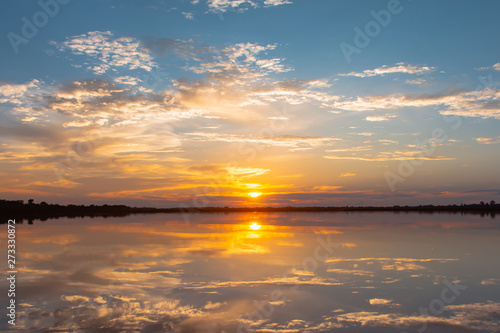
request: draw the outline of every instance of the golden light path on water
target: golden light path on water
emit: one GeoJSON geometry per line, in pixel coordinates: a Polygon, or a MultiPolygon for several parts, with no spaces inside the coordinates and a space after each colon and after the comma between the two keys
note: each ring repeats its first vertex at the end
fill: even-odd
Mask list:
{"type": "Polygon", "coordinates": [[[258,223],[256,222],[252,222],[249,227],[251,228],[249,229],[256,230],[260,230],[262,226],[258,223]]]}

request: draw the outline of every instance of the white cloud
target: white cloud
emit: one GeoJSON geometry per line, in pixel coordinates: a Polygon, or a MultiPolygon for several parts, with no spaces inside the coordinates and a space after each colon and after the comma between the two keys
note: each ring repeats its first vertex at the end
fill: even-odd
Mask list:
{"type": "Polygon", "coordinates": [[[195,132],[193,133],[187,133],[193,141],[210,141],[233,142],[245,143],[252,144],[256,146],[261,145],[290,148],[290,150],[301,149],[310,149],[331,144],[340,139],[327,137],[306,137],[286,135],[282,135],[271,137],[252,135],[226,134],[195,132]]]}
{"type": "Polygon", "coordinates": [[[379,115],[380,116],[368,116],[364,119],[367,121],[376,122],[385,121],[389,121],[390,119],[396,117],[393,115],[387,115],[383,116],[379,115]]]}
{"type": "Polygon", "coordinates": [[[479,330],[483,331],[498,332],[498,326],[494,318],[500,307],[499,303],[488,302],[486,303],[478,303],[458,305],[446,305],[445,310],[450,314],[446,316],[434,316],[426,314],[414,314],[410,316],[395,313],[387,314],[383,314],[376,312],[353,312],[339,315],[330,319],[348,326],[359,324],[365,327],[394,328],[400,329],[420,327],[439,327],[443,329],[449,329],[453,331],[474,331],[479,330]]]}
{"type": "Polygon", "coordinates": [[[372,136],[376,134],[377,133],[369,132],[360,132],[356,133],[348,133],[352,135],[367,136],[372,136]]]}
{"type": "Polygon", "coordinates": [[[302,86],[298,85],[294,87],[279,86],[271,86],[262,88],[260,87],[247,95],[255,101],[254,97],[259,101],[264,101],[270,103],[280,101],[293,105],[308,103],[316,103],[325,108],[329,108],[333,104],[340,100],[341,96],[305,88],[308,84],[306,81],[302,86]]]}
{"type": "Polygon", "coordinates": [[[61,295],[61,300],[63,301],[72,302],[76,302],[81,303],[90,301],[89,300],[89,298],[84,296],[77,295],[73,295],[69,296],[61,295]]]}
{"type": "Polygon", "coordinates": [[[16,84],[12,84],[8,83],[4,84],[0,84],[0,107],[6,107],[7,112],[26,123],[31,123],[43,120],[45,121],[49,120],[51,115],[47,113],[44,107],[46,95],[47,96],[53,93],[52,87],[45,87],[43,82],[35,79],[26,83],[16,84]]]}
{"type": "Polygon", "coordinates": [[[443,156],[426,156],[423,154],[416,153],[410,156],[400,154],[397,152],[392,153],[383,153],[376,155],[362,155],[364,156],[356,155],[347,156],[333,155],[327,155],[323,157],[327,159],[340,160],[353,160],[379,162],[384,161],[407,160],[430,160],[434,161],[449,160],[455,160],[455,158],[443,156]]]}
{"type": "Polygon", "coordinates": [[[148,51],[137,39],[130,37],[125,37],[115,38],[113,34],[109,31],[95,31],[72,37],[61,43],[55,43],[61,51],[69,50],[74,54],[81,55],[85,55],[96,60],[96,62],[86,67],[98,75],[106,73],[114,68],[137,69],[142,69],[148,71],[152,70],[156,65],[148,51]]]}
{"type": "Polygon", "coordinates": [[[293,70],[283,64],[284,58],[259,58],[260,54],[276,49],[277,45],[275,44],[262,45],[254,43],[239,43],[225,47],[220,50],[212,50],[216,53],[212,57],[196,66],[189,67],[188,69],[198,74],[210,74],[210,78],[219,80],[238,79],[239,84],[247,84],[249,80],[256,80],[264,77],[272,73],[279,73],[293,70]]]}
{"type": "Polygon", "coordinates": [[[331,86],[331,84],[325,79],[318,79],[314,80],[311,80],[307,82],[307,86],[311,87],[312,88],[327,88],[331,86]]]}
{"type": "Polygon", "coordinates": [[[426,79],[422,78],[417,78],[415,79],[409,79],[405,81],[405,83],[413,85],[421,85],[425,86],[429,85],[428,81],[426,79]]]}
{"type": "Polygon", "coordinates": [[[376,305],[389,306],[391,307],[396,306],[400,306],[400,305],[396,303],[395,304],[393,300],[380,298],[374,298],[369,300],[370,305],[376,305]]]}
{"type": "Polygon", "coordinates": [[[33,93],[38,90],[39,90],[42,83],[38,80],[35,79],[31,81],[23,84],[6,84],[0,85],[0,103],[22,104],[25,99],[28,95],[33,93]]]}
{"type": "Polygon", "coordinates": [[[360,97],[353,99],[349,99],[339,100],[332,103],[332,107],[340,110],[353,111],[387,110],[408,107],[439,107],[441,114],[448,115],[452,115],[487,118],[491,117],[496,118],[500,118],[500,90],[487,88],[483,90],[464,92],[455,92],[446,94],[424,95],[397,94],[360,97]]]}
{"type": "Polygon", "coordinates": [[[288,0],[264,0],[264,4],[268,6],[276,6],[286,4],[291,4],[292,2],[288,0]]]}
{"type": "Polygon", "coordinates": [[[133,86],[135,86],[143,80],[130,76],[122,76],[115,78],[114,81],[119,84],[123,84],[133,86]]]}
{"type": "Polygon", "coordinates": [[[88,120],[73,120],[75,121],[68,122],[63,124],[63,127],[84,127],[88,126],[92,124],[92,122],[88,120]]]}
{"type": "Polygon", "coordinates": [[[208,0],[207,4],[211,12],[225,12],[230,9],[246,10],[250,7],[254,8],[263,7],[269,7],[282,5],[287,4],[291,4],[292,2],[288,0],[208,0]]]}
{"type": "Polygon", "coordinates": [[[386,74],[404,73],[405,74],[427,74],[433,72],[438,68],[434,67],[424,66],[407,64],[400,62],[393,66],[384,65],[378,68],[365,70],[361,72],[353,72],[345,74],[339,74],[340,76],[344,76],[365,77],[382,76],[386,74]]]}
{"type": "Polygon", "coordinates": [[[495,144],[500,143],[500,136],[498,137],[491,137],[493,138],[487,137],[482,137],[474,138],[478,143],[483,144],[495,144]]]}

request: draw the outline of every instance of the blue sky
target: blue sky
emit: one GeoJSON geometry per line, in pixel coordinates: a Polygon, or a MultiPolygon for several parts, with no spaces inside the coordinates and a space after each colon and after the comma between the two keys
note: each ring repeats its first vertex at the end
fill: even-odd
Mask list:
{"type": "Polygon", "coordinates": [[[145,205],[266,205],[459,203],[499,198],[498,166],[500,77],[499,4],[495,1],[369,1],[227,0],[174,1],[72,1],[4,1],[1,6],[0,114],[2,126],[0,134],[1,195],[10,199],[30,197],[55,202],[114,202],[145,205]],[[39,24],[36,33],[26,37],[26,26],[34,22],[39,24]],[[345,57],[345,44],[357,50],[345,57]],[[388,23],[377,23],[377,15],[388,23]]]}

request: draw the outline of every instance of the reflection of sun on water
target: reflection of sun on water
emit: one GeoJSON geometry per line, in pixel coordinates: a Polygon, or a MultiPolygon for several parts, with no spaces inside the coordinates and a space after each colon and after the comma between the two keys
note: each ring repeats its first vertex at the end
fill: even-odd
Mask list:
{"type": "Polygon", "coordinates": [[[258,197],[262,195],[262,193],[258,192],[249,192],[248,195],[254,198],[258,197]]]}
{"type": "Polygon", "coordinates": [[[249,225],[249,228],[253,230],[259,230],[261,229],[261,225],[256,222],[253,222],[253,223],[249,225]]]}

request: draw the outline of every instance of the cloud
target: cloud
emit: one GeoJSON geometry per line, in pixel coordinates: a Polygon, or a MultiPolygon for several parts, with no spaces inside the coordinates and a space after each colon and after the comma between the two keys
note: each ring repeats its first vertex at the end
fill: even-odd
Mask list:
{"type": "Polygon", "coordinates": [[[328,268],[327,271],[328,273],[341,274],[345,274],[359,276],[367,276],[374,277],[375,273],[374,272],[360,269],[344,268],[328,268]]]}
{"type": "Polygon", "coordinates": [[[500,303],[487,302],[485,303],[477,303],[458,305],[446,305],[445,309],[447,316],[434,316],[426,314],[417,314],[407,315],[396,313],[383,314],[376,312],[368,312],[364,311],[341,314],[331,318],[333,322],[341,323],[345,328],[354,325],[361,325],[364,327],[385,328],[393,328],[398,330],[419,327],[424,328],[433,328],[448,329],[456,331],[485,331],[498,332],[498,327],[495,319],[500,308],[500,303]]]}
{"type": "Polygon", "coordinates": [[[131,76],[121,76],[114,79],[114,82],[118,84],[122,84],[126,85],[135,86],[139,84],[142,80],[139,79],[131,76]]]}
{"type": "Polygon", "coordinates": [[[61,295],[61,301],[74,302],[82,303],[90,301],[89,300],[89,298],[84,296],[75,295],[69,296],[61,295]]]}
{"type": "Polygon", "coordinates": [[[348,133],[352,135],[367,136],[372,136],[376,134],[377,133],[369,132],[359,132],[355,133],[348,133]]]}
{"type": "Polygon", "coordinates": [[[252,177],[264,174],[271,170],[268,169],[256,168],[231,167],[228,167],[227,170],[229,174],[237,177],[244,178],[252,177]]]}
{"type": "Polygon", "coordinates": [[[478,143],[483,144],[496,144],[500,143],[500,136],[496,137],[482,137],[474,138],[478,143]]]}
{"type": "Polygon", "coordinates": [[[364,119],[367,121],[376,122],[384,121],[388,121],[392,118],[397,117],[393,115],[387,115],[383,116],[379,115],[380,116],[368,116],[364,119]]]}
{"type": "Polygon", "coordinates": [[[239,77],[238,84],[244,84],[246,79],[258,79],[273,73],[279,73],[291,71],[292,69],[283,65],[284,58],[259,58],[259,55],[276,49],[276,44],[261,45],[256,43],[238,43],[223,48],[219,50],[213,49],[215,53],[210,57],[201,61],[200,65],[187,68],[198,74],[210,74],[210,78],[219,80],[224,80],[228,77],[234,80],[239,77]]]}
{"type": "Polygon", "coordinates": [[[10,103],[16,105],[22,104],[26,97],[35,92],[39,90],[42,83],[41,81],[34,79],[29,82],[22,84],[14,84],[4,83],[0,85],[0,103],[10,103]]]}
{"type": "Polygon", "coordinates": [[[390,156],[391,153],[386,153],[385,155],[373,156],[352,156],[330,155],[326,155],[323,157],[327,159],[340,160],[349,160],[370,161],[374,161],[378,162],[382,161],[413,160],[423,160],[438,161],[451,160],[455,160],[455,158],[442,156],[424,156],[416,154],[411,156],[402,156],[397,154],[397,153],[390,156]]]}
{"type": "Polygon", "coordinates": [[[261,145],[287,148],[291,150],[300,149],[310,149],[327,145],[329,145],[339,140],[338,138],[320,137],[309,137],[289,135],[263,136],[265,135],[252,135],[230,134],[199,132],[185,133],[193,141],[217,141],[233,143],[245,143],[257,146],[261,145]]]}
{"type": "Polygon", "coordinates": [[[0,83],[0,108],[5,109],[5,116],[15,117],[26,123],[40,121],[48,122],[50,116],[43,108],[45,96],[52,94],[52,89],[45,86],[44,82],[35,79],[28,82],[19,84],[5,83],[0,83]]]}
{"type": "Polygon", "coordinates": [[[313,189],[313,191],[328,192],[332,191],[336,191],[341,188],[343,187],[341,186],[315,186],[313,189]]]}
{"type": "Polygon", "coordinates": [[[185,18],[189,20],[193,20],[194,18],[194,14],[190,12],[182,12],[182,14],[185,18]]]}
{"type": "Polygon", "coordinates": [[[400,306],[400,304],[395,303],[393,300],[380,298],[373,298],[369,300],[370,305],[378,305],[394,307],[395,306],[400,306]]]}
{"type": "Polygon", "coordinates": [[[404,82],[407,84],[414,85],[427,86],[432,85],[426,79],[422,78],[418,78],[416,79],[408,79],[404,82]]]}
{"type": "Polygon", "coordinates": [[[87,125],[92,124],[112,126],[120,126],[126,124],[132,124],[154,119],[161,120],[191,118],[201,114],[192,112],[175,102],[174,98],[166,92],[155,93],[151,91],[147,93],[136,90],[132,87],[119,87],[105,80],[85,80],[71,82],[61,86],[58,90],[44,98],[44,107],[46,111],[54,111],[68,117],[76,118],[65,126],[81,126],[82,122],[87,125]]]}
{"type": "Polygon", "coordinates": [[[338,152],[353,152],[368,151],[372,150],[373,147],[371,146],[353,146],[355,147],[343,148],[329,149],[324,152],[330,153],[333,152],[337,153],[338,152]]]}
{"type": "Polygon", "coordinates": [[[384,145],[397,144],[398,142],[398,141],[386,139],[382,139],[377,141],[381,143],[384,145]]]}
{"type": "Polygon", "coordinates": [[[345,74],[339,74],[339,76],[351,76],[364,78],[365,77],[383,76],[387,74],[403,73],[404,74],[416,74],[418,75],[431,73],[437,69],[436,67],[423,66],[407,64],[400,62],[393,66],[384,65],[378,68],[365,70],[361,72],[352,72],[345,74]]]}
{"type": "Polygon", "coordinates": [[[493,65],[492,68],[497,71],[500,71],[500,63],[497,63],[493,65]]]}
{"type": "Polygon", "coordinates": [[[96,177],[103,177],[108,181],[116,177],[126,177],[131,188],[136,188],[139,177],[153,178],[173,173],[170,165],[181,162],[166,154],[178,153],[181,142],[171,126],[173,122],[202,115],[189,110],[173,101],[168,92],[141,92],[130,86],[121,87],[104,80],[84,80],[70,82],[57,86],[44,86],[39,81],[16,85],[6,84],[0,85],[0,99],[5,98],[0,105],[6,112],[1,114],[0,135],[6,146],[0,146],[2,168],[9,171],[17,183],[9,185],[4,180],[4,186],[11,186],[20,193],[32,193],[32,195],[57,196],[80,195],[96,177]],[[44,182],[35,182],[32,177],[23,177],[27,171],[44,182]]]}
{"type": "Polygon", "coordinates": [[[496,278],[492,278],[488,279],[485,279],[481,281],[481,285],[496,285],[500,283],[500,279],[496,278]]]}
{"type": "Polygon", "coordinates": [[[18,324],[22,328],[32,330],[42,330],[48,327],[52,327],[59,331],[69,331],[74,327],[82,327],[89,331],[95,332],[104,330],[108,332],[121,331],[125,326],[129,330],[150,332],[169,331],[178,325],[182,325],[190,317],[198,318],[204,314],[203,309],[195,309],[190,306],[182,306],[178,300],[153,296],[149,302],[143,297],[127,297],[105,294],[74,305],[66,305],[47,310],[41,310],[26,308],[20,310],[23,315],[18,324]],[[50,320],[55,317],[56,321],[50,320]]]}
{"type": "Polygon", "coordinates": [[[269,7],[277,6],[285,4],[291,4],[292,2],[288,0],[207,0],[207,4],[211,12],[225,12],[230,9],[237,9],[241,11],[247,10],[248,8],[269,7]]]}
{"type": "Polygon", "coordinates": [[[146,71],[150,71],[157,66],[149,52],[140,41],[132,37],[123,37],[115,38],[113,34],[109,31],[95,31],[68,38],[65,42],[59,43],[54,43],[60,51],[69,51],[76,55],[86,55],[87,57],[95,60],[95,62],[86,68],[91,70],[96,74],[100,75],[117,68],[122,68],[131,70],[136,69],[142,69],[146,71]]]}
{"type": "Polygon", "coordinates": [[[311,87],[318,88],[315,84],[310,85],[310,82],[318,82],[315,80],[311,81],[278,81],[273,84],[257,86],[254,90],[249,92],[248,96],[251,98],[251,102],[258,103],[262,101],[269,103],[281,101],[293,105],[297,105],[307,103],[314,103],[324,108],[331,108],[335,103],[341,99],[341,96],[325,92],[309,89],[311,87]]]}
{"type": "Polygon", "coordinates": [[[86,127],[92,124],[92,122],[88,120],[72,120],[74,121],[67,122],[62,125],[64,127],[86,127]]]}
{"type": "MultiPolygon", "coordinates": [[[[60,50],[69,50],[78,54],[85,54],[90,61],[98,62],[92,65],[99,74],[109,71],[127,70],[140,68],[149,71],[153,68],[158,69],[152,55],[164,56],[171,54],[182,57],[186,64],[183,69],[203,77],[199,80],[177,79],[169,92],[178,104],[199,114],[204,113],[208,116],[224,118],[247,118],[239,110],[265,106],[278,101],[290,104],[314,103],[324,107],[329,107],[341,97],[319,90],[330,87],[329,81],[325,79],[297,80],[273,80],[270,76],[294,70],[285,64],[285,58],[268,55],[277,49],[277,44],[240,43],[225,46],[221,48],[199,45],[192,40],[177,40],[166,38],[155,38],[147,37],[142,41],[127,37],[115,38],[111,32],[92,32],[84,35],[74,37],[65,42],[56,44],[60,50]],[[96,39],[100,44],[96,46],[91,42],[96,39]],[[93,48],[104,47],[104,51],[93,48]]],[[[152,92],[146,88],[149,81],[128,75],[121,75],[113,79],[116,84],[128,86],[140,92],[152,92]]],[[[165,81],[164,74],[158,79],[165,81]]],[[[157,81],[156,75],[152,77],[157,81]]]]}
{"type": "Polygon", "coordinates": [[[300,272],[294,272],[294,276],[280,277],[271,277],[261,280],[239,281],[223,281],[201,282],[186,283],[182,288],[200,290],[207,289],[222,288],[253,287],[263,285],[269,285],[274,287],[279,286],[307,285],[316,286],[330,286],[343,285],[336,280],[331,278],[325,278],[303,274],[300,272]]]}
{"type": "Polygon", "coordinates": [[[276,6],[285,4],[289,4],[293,3],[289,0],[264,0],[264,4],[268,6],[276,6]]]}
{"type": "Polygon", "coordinates": [[[339,96],[321,90],[329,86],[329,81],[324,79],[299,80],[287,79],[274,79],[275,75],[289,72],[293,69],[285,64],[285,58],[269,55],[277,49],[277,44],[238,43],[218,49],[209,47],[202,56],[196,57],[185,69],[203,77],[198,80],[178,79],[175,84],[175,99],[186,107],[208,113],[214,117],[246,121],[250,118],[262,118],[269,104],[279,102],[296,105],[310,103],[329,109],[333,103],[339,100],[339,96]]]}
{"type": "Polygon", "coordinates": [[[325,263],[351,262],[388,262],[393,261],[399,263],[405,262],[409,263],[422,262],[439,262],[458,261],[458,259],[438,258],[397,258],[369,257],[367,258],[351,258],[353,259],[345,258],[330,258],[325,261],[325,263]]]}
{"type": "Polygon", "coordinates": [[[212,303],[210,300],[204,307],[204,309],[208,310],[212,310],[217,309],[226,304],[226,302],[223,303],[219,302],[212,303]]]}
{"type": "Polygon", "coordinates": [[[347,172],[348,173],[342,173],[338,176],[341,178],[348,177],[356,176],[356,174],[355,173],[351,173],[347,172]]]}
{"type": "Polygon", "coordinates": [[[343,99],[333,102],[330,106],[338,110],[355,111],[388,110],[409,107],[421,108],[424,107],[435,107],[440,109],[440,113],[444,115],[454,115],[471,117],[492,118],[500,118],[500,89],[484,88],[486,89],[475,91],[457,91],[449,93],[416,95],[408,94],[398,94],[358,97],[354,99],[343,99]]]}

